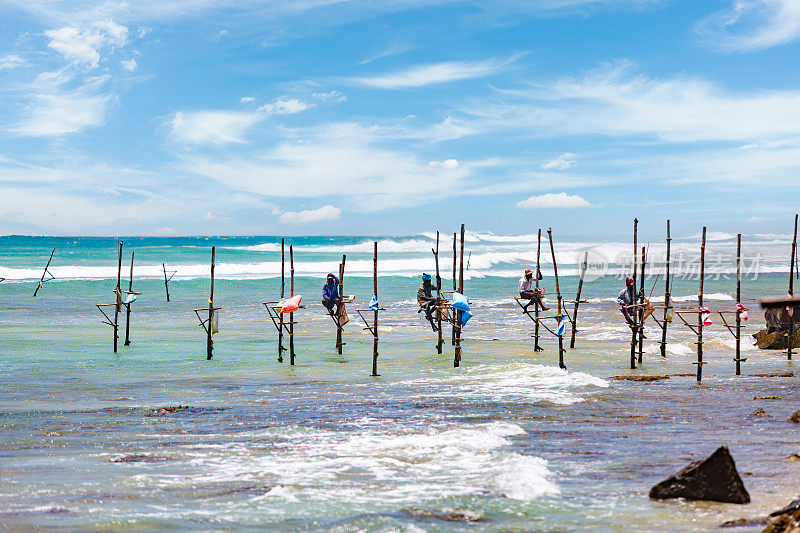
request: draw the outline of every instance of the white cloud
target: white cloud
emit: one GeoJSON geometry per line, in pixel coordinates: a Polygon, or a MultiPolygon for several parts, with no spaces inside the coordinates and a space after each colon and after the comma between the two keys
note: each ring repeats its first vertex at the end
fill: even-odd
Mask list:
{"type": "Polygon", "coordinates": [[[564,170],[575,167],[578,163],[574,160],[575,154],[571,153],[565,153],[542,164],[539,166],[544,170],[564,170]]]}
{"type": "Polygon", "coordinates": [[[442,192],[454,190],[459,182],[470,173],[462,164],[458,168],[446,169],[441,166],[431,166],[414,155],[381,147],[381,141],[388,140],[383,129],[375,127],[366,128],[355,124],[332,124],[297,135],[299,140],[281,143],[266,151],[251,154],[247,157],[228,157],[216,159],[200,154],[185,157],[186,169],[193,173],[208,177],[240,191],[262,195],[266,197],[305,198],[340,196],[347,197],[362,211],[375,211],[389,207],[407,206],[430,201],[442,192]]]}
{"type": "Polygon", "coordinates": [[[442,168],[448,170],[452,170],[457,169],[460,165],[458,160],[454,159],[447,159],[443,161],[431,161],[427,164],[432,167],[437,167],[442,168]]]}
{"type": "Polygon", "coordinates": [[[207,111],[185,112],[180,111],[175,113],[171,121],[172,135],[177,141],[187,144],[214,144],[243,143],[248,128],[262,119],[261,114],[230,111],[207,111]]]}
{"type": "Polygon", "coordinates": [[[730,8],[715,13],[700,21],[696,26],[696,31],[706,39],[712,46],[734,50],[743,51],[763,49],[791,42],[800,38],[800,3],[796,0],[734,0],[730,8]]]}
{"type": "Polygon", "coordinates": [[[288,114],[295,114],[306,110],[313,106],[294,98],[290,98],[288,99],[279,99],[273,102],[262,105],[258,109],[268,114],[275,114],[279,115],[288,114]]]}
{"type": "Polygon", "coordinates": [[[517,203],[516,207],[522,209],[568,208],[582,208],[593,207],[588,201],[577,195],[569,195],[564,192],[559,193],[548,193],[540,195],[534,195],[524,200],[517,203]]]}
{"type": "Polygon", "coordinates": [[[279,216],[278,221],[284,224],[303,224],[317,222],[324,222],[338,219],[341,215],[341,210],[331,205],[326,205],[314,210],[305,210],[297,212],[284,212],[279,216]]]}
{"type": "Polygon", "coordinates": [[[121,64],[124,69],[130,72],[131,72],[135,71],[138,65],[137,64],[136,59],[132,58],[129,60],[124,60],[120,61],[121,64]]]}
{"type": "Polygon", "coordinates": [[[16,126],[12,130],[23,135],[36,137],[55,136],[77,132],[89,127],[99,126],[104,123],[107,110],[114,97],[110,95],[91,95],[79,90],[60,94],[47,94],[35,95],[25,119],[16,126]]]}
{"type": "Polygon", "coordinates": [[[68,60],[75,64],[91,68],[97,68],[101,59],[100,52],[103,48],[112,48],[125,46],[128,36],[128,29],[110,20],[94,23],[89,27],[83,30],[70,26],[65,26],[57,29],[45,31],[45,35],[50,39],[47,46],[60,53],[68,60]]]}
{"type": "Polygon", "coordinates": [[[340,103],[347,100],[347,96],[341,92],[337,90],[332,90],[328,92],[313,92],[312,97],[318,100],[325,102],[331,101],[340,103]]]}
{"type": "Polygon", "coordinates": [[[539,135],[574,135],[597,134],[610,136],[643,135],[655,137],[667,142],[716,141],[744,141],[800,134],[800,90],[780,90],[743,93],[733,93],[705,80],[684,76],[662,79],[633,74],[630,63],[622,62],[590,72],[582,78],[569,78],[537,84],[534,89],[521,91],[502,91],[506,101],[489,101],[462,107],[461,123],[477,132],[507,131],[510,124],[525,129],[535,127],[539,135]]]}
{"type": "Polygon", "coordinates": [[[254,101],[255,99],[254,97],[248,96],[244,96],[240,98],[240,103],[250,103],[254,101]]]}
{"type": "MultiPolygon", "coordinates": [[[[297,99],[277,99],[276,101],[260,106],[257,111],[247,112],[223,110],[182,111],[175,113],[170,121],[171,132],[174,139],[185,144],[215,144],[220,145],[234,143],[244,143],[246,135],[250,127],[272,115],[282,115],[298,113],[313,107],[297,99]]],[[[247,102],[250,97],[244,97],[242,101],[247,102]]]]}
{"type": "Polygon", "coordinates": [[[400,89],[417,87],[488,76],[505,70],[520,56],[514,56],[507,59],[500,60],[494,59],[479,61],[456,61],[414,66],[404,70],[380,75],[349,78],[349,82],[374,88],[389,89],[400,89]]]}
{"type": "Polygon", "coordinates": [[[17,67],[26,65],[28,63],[24,59],[17,55],[9,54],[4,57],[0,58],[0,70],[15,68],[17,67]]]}

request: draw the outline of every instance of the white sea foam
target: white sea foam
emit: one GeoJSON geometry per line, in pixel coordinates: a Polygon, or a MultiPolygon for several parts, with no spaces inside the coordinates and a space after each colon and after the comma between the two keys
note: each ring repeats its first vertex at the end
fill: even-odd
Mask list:
{"type": "MultiPolygon", "coordinates": [[[[302,513],[303,501],[314,501],[321,505],[333,504],[371,510],[375,507],[374,491],[380,491],[381,503],[391,508],[454,496],[489,493],[526,501],[559,491],[545,460],[517,453],[510,449],[511,438],[526,433],[519,425],[505,422],[460,426],[449,425],[421,430],[414,428],[387,428],[384,421],[380,425],[368,424],[355,431],[333,431],[295,426],[266,430],[259,434],[256,443],[234,451],[203,445],[194,446],[190,462],[195,472],[191,482],[218,483],[253,481],[278,485],[259,499],[279,498],[283,505],[292,506],[292,514],[302,513]]],[[[165,486],[185,484],[185,477],[153,475],[149,481],[165,486]]]]}

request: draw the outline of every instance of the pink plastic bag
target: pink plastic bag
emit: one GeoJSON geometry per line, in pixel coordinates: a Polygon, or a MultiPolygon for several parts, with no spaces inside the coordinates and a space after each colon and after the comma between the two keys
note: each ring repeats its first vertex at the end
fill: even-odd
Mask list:
{"type": "Polygon", "coordinates": [[[710,310],[708,308],[704,307],[700,307],[700,308],[702,323],[705,326],[709,326],[713,324],[713,323],[710,318],[711,314],[710,310]]]}
{"type": "Polygon", "coordinates": [[[748,308],[744,307],[742,304],[738,303],[737,302],[736,306],[738,313],[739,311],[739,316],[742,320],[746,321],[749,319],[748,308]]]}
{"type": "Polygon", "coordinates": [[[291,313],[298,310],[302,299],[302,295],[297,295],[290,298],[285,299],[280,309],[280,313],[291,313]]]}

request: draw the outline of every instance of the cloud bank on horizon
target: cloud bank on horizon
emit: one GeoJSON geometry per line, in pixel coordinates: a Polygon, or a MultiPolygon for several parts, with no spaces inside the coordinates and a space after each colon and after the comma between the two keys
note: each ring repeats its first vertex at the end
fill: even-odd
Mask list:
{"type": "Polygon", "coordinates": [[[313,0],[297,4],[271,0],[46,1],[0,0],[0,125],[4,139],[0,155],[0,234],[365,234],[412,234],[465,222],[474,228],[501,233],[529,233],[537,225],[558,226],[563,233],[625,234],[634,215],[658,232],[668,216],[677,231],[695,232],[698,221],[723,231],[767,230],[797,209],[800,187],[800,73],[789,67],[800,50],[800,4],[794,0],[717,0],[699,3],[646,0],[419,1],[313,0]]]}

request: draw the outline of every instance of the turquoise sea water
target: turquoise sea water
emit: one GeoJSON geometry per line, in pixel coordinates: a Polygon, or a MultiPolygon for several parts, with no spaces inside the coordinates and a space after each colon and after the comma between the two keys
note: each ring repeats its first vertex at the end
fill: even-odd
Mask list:
{"type": "MultiPolygon", "coordinates": [[[[532,324],[513,302],[518,275],[536,258],[536,236],[468,234],[465,290],[476,314],[465,329],[462,366],[454,369],[452,346],[437,356],[434,335],[416,312],[414,297],[421,272],[434,270],[431,235],[390,238],[354,237],[294,238],[296,289],[308,307],[297,313],[297,365],[276,361],[276,333],[260,302],[276,298],[280,283],[280,239],[269,237],[181,238],[124,238],[123,279],[135,250],[134,289],[143,293],[132,306],[131,345],[112,354],[110,330],[93,304],[112,302],[116,273],[116,239],[3,237],[0,243],[0,331],[0,523],[9,528],[62,527],[73,529],[246,529],[346,531],[620,531],[712,530],[727,519],[762,516],[794,498],[800,465],[783,459],[800,450],[800,429],[784,420],[798,408],[797,377],[773,377],[796,369],[783,353],[756,351],[745,338],[743,376],[733,375],[733,337],[716,321],[706,332],[706,365],[702,385],[686,374],[695,372],[693,335],[676,321],[670,326],[668,358],[658,356],[656,328],[650,324],[642,368],[629,370],[629,334],[615,306],[619,272],[633,248],[629,243],[555,242],[562,294],[573,300],[580,256],[589,249],[592,263],[578,317],[577,347],[566,354],[567,371],[558,369],[554,338],[542,337],[543,352],[532,352],[532,324]],[[722,443],[729,446],[754,502],[746,506],[648,500],[649,487],[693,460],[709,454],[722,443]],[[344,355],[336,355],[334,326],[318,301],[324,276],[347,254],[345,293],[356,295],[356,307],[364,306],[372,293],[372,240],[379,240],[379,295],[382,303],[379,378],[370,377],[372,338],[355,319],[345,328],[344,355]],[[205,360],[205,337],[191,309],[207,305],[210,245],[218,247],[215,304],[223,307],[212,361],[205,360]],[[42,268],[54,246],[53,280],[31,297],[42,268]],[[625,374],[672,375],[668,380],[646,383],[608,379],[625,374]],[[171,303],[165,298],[161,263],[178,272],[170,285],[171,303]],[[749,417],[758,406],[768,411],[768,417],[749,417]]],[[[753,301],[759,296],[786,292],[789,244],[784,235],[746,236],[743,300],[751,309],[748,335],[764,322],[753,301]]],[[[707,304],[715,310],[734,309],[733,238],[718,234],[708,245],[707,304]]],[[[691,305],[698,281],[692,278],[698,247],[697,238],[673,240],[675,305],[691,305]]],[[[653,301],[663,296],[662,243],[652,243],[648,259],[653,301]]],[[[555,291],[548,244],[542,245],[543,283],[552,302],[555,291]]],[[[452,241],[441,242],[444,285],[451,287],[452,241]]]]}

